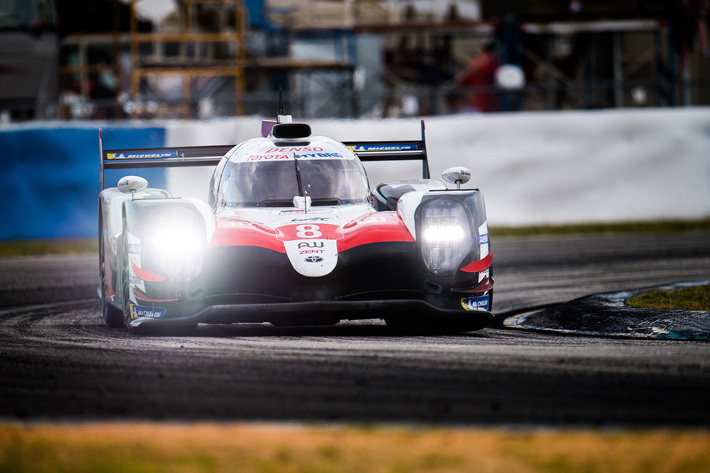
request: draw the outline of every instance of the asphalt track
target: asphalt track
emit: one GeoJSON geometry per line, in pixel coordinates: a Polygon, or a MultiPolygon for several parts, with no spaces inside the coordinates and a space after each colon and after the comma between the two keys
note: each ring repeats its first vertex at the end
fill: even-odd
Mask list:
{"type": "Polygon", "coordinates": [[[499,317],[484,331],[452,336],[428,336],[389,328],[377,321],[343,323],[329,327],[283,328],[262,325],[201,327],[188,336],[130,336],[125,329],[111,330],[102,325],[96,292],[99,259],[93,255],[0,259],[0,418],[71,420],[121,419],[326,421],[484,425],[629,426],[710,426],[710,343],[693,341],[614,338],[557,334],[503,328],[502,319],[523,309],[562,302],[593,293],[710,278],[710,232],[667,235],[592,236],[527,239],[501,239],[493,242],[496,287],[494,311],[499,317]]]}

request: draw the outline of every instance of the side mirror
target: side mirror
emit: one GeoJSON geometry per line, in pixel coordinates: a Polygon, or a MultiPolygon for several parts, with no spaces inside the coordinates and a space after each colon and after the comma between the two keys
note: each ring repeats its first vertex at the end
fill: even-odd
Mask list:
{"type": "Polygon", "coordinates": [[[460,185],[468,182],[471,177],[471,173],[469,169],[461,166],[458,166],[447,169],[442,172],[442,177],[446,182],[457,185],[457,189],[460,189],[460,185]]]}
{"type": "Polygon", "coordinates": [[[119,180],[117,186],[119,191],[123,193],[129,193],[134,194],[135,192],[139,192],[145,189],[148,185],[148,181],[142,177],[136,176],[125,176],[119,180]]]}

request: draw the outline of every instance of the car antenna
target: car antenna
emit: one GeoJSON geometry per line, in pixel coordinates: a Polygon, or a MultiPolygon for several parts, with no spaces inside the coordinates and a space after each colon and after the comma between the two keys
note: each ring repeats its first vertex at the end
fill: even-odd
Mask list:
{"type": "Polygon", "coordinates": [[[283,95],[283,91],[281,87],[279,87],[279,106],[278,115],[284,115],[285,113],[284,108],[283,95]]]}
{"type": "Polygon", "coordinates": [[[277,118],[277,124],[287,124],[292,123],[292,116],[287,114],[286,113],[284,107],[283,95],[283,91],[281,87],[279,87],[279,108],[277,118]]]}

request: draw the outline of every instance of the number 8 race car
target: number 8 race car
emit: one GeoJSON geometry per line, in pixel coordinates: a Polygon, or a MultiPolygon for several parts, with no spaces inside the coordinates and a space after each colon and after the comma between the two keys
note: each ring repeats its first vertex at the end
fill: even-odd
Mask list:
{"type": "Polygon", "coordinates": [[[483,194],[477,189],[459,189],[471,176],[463,166],[446,170],[441,177],[458,188],[450,191],[441,181],[429,178],[423,123],[421,141],[363,142],[339,142],[323,136],[312,136],[309,125],[292,123],[289,115],[280,115],[267,137],[250,139],[238,145],[101,151],[101,189],[99,207],[100,272],[104,322],[110,327],[126,326],[132,332],[155,326],[270,322],[275,325],[333,324],[343,320],[383,318],[389,325],[414,327],[431,332],[458,332],[482,329],[491,317],[493,286],[489,240],[483,194]],[[115,188],[104,188],[104,170],[113,169],[215,165],[206,203],[200,199],[172,197],[167,190],[148,188],[146,179],[136,176],[122,177],[115,188]],[[362,161],[421,159],[424,178],[380,184],[371,190],[362,161]]]}

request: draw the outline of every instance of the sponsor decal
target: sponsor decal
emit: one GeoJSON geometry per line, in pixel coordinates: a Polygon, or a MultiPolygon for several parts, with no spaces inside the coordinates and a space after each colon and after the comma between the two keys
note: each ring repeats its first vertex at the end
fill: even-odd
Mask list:
{"type": "Polygon", "coordinates": [[[297,247],[300,249],[305,247],[306,248],[323,248],[324,246],[324,242],[322,241],[315,241],[309,242],[305,241],[303,242],[299,242],[297,247]]]}
{"type": "Polygon", "coordinates": [[[304,259],[304,261],[311,263],[315,263],[322,262],[323,260],[323,258],[319,256],[309,256],[304,259]]]}
{"type": "Polygon", "coordinates": [[[255,161],[276,160],[289,160],[289,155],[269,154],[263,155],[251,155],[247,157],[245,161],[255,161]]]}
{"type": "Polygon", "coordinates": [[[464,309],[468,311],[473,311],[482,310],[487,311],[489,307],[489,295],[484,295],[482,296],[473,296],[461,299],[461,303],[464,309]]]}
{"type": "Polygon", "coordinates": [[[308,249],[310,250],[300,250],[299,253],[300,255],[313,254],[324,254],[324,250],[312,250],[308,249]]]}
{"type": "Polygon", "coordinates": [[[343,158],[343,155],[340,153],[330,152],[332,153],[321,152],[316,153],[311,153],[297,154],[299,155],[294,154],[294,158],[300,159],[317,158],[343,158]]]}
{"type": "Polygon", "coordinates": [[[268,153],[276,153],[297,152],[320,152],[324,151],[322,147],[287,147],[285,148],[271,148],[265,152],[268,153]]]}
{"type": "MultiPolygon", "coordinates": [[[[278,215],[288,215],[301,214],[305,214],[304,210],[300,209],[295,209],[297,210],[285,210],[279,211],[278,215]]],[[[338,210],[322,208],[319,208],[317,213],[320,214],[334,214],[338,213],[338,210]]]]}
{"type": "Polygon", "coordinates": [[[418,148],[416,143],[403,143],[405,144],[387,145],[365,145],[349,146],[349,148],[355,152],[380,151],[396,151],[417,150],[418,148]]]}
{"type": "Polygon", "coordinates": [[[134,304],[130,304],[130,310],[131,318],[134,319],[142,318],[149,319],[161,319],[165,316],[166,312],[166,308],[156,307],[151,307],[141,306],[134,304]]]}
{"type": "Polygon", "coordinates": [[[163,158],[178,157],[178,151],[166,151],[164,152],[146,152],[124,153],[107,153],[107,159],[134,159],[157,158],[163,158]]]}
{"type": "Polygon", "coordinates": [[[331,221],[334,219],[331,217],[311,217],[307,218],[295,218],[291,219],[291,222],[324,222],[331,221]]]}
{"type": "Polygon", "coordinates": [[[141,252],[141,245],[139,244],[128,244],[128,253],[131,254],[140,254],[141,252]]]}
{"type": "Polygon", "coordinates": [[[478,236],[478,244],[480,245],[487,244],[488,242],[489,237],[487,233],[486,234],[482,234],[478,236]]]}

